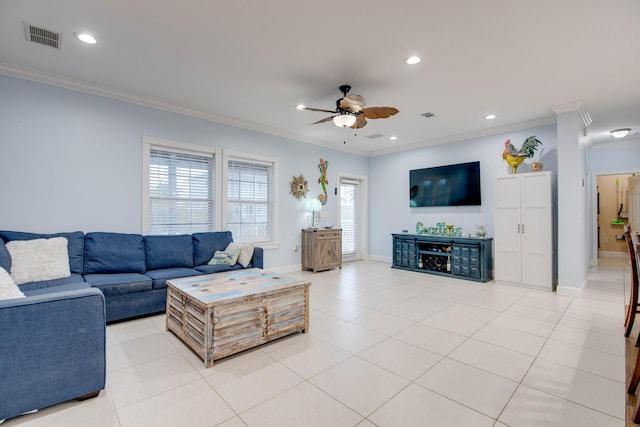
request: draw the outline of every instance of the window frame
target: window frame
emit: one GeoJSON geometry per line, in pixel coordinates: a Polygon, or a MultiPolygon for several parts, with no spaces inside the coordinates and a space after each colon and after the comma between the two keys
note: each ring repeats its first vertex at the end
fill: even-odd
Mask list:
{"type": "Polygon", "coordinates": [[[150,234],[150,210],[151,198],[149,186],[150,182],[149,170],[151,159],[151,150],[154,149],[164,150],[172,152],[200,156],[211,156],[213,159],[214,170],[212,176],[214,183],[212,190],[213,194],[212,200],[213,206],[212,213],[214,217],[212,223],[214,230],[219,229],[220,218],[221,210],[219,206],[220,184],[218,177],[220,164],[220,156],[215,154],[219,151],[212,147],[161,139],[147,136],[143,136],[142,143],[142,176],[142,228],[143,234],[150,234]]]}
{"type": "Polygon", "coordinates": [[[272,179],[270,191],[272,198],[270,201],[271,209],[271,241],[267,241],[253,242],[265,249],[274,249],[279,247],[278,235],[278,207],[279,193],[277,184],[279,181],[279,160],[272,157],[252,154],[225,149],[223,149],[220,157],[222,165],[221,170],[220,184],[223,188],[220,193],[219,199],[221,202],[222,214],[220,215],[222,230],[228,230],[228,171],[229,161],[240,161],[250,163],[266,164],[271,166],[272,174],[272,179]]]}

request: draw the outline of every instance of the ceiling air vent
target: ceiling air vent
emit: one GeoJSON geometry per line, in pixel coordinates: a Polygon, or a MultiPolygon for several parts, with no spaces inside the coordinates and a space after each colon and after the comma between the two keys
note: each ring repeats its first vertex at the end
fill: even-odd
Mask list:
{"type": "Polygon", "coordinates": [[[435,116],[435,114],[430,112],[428,112],[421,114],[421,115],[426,118],[430,118],[435,116]]]}
{"type": "Polygon", "coordinates": [[[376,134],[371,134],[366,136],[367,138],[372,139],[376,139],[384,136],[383,134],[379,133],[374,133],[376,134]]]}
{"type": "Polygon", "coordinates": [[[62,33],[56,33],[56,32],[32,25],[25,22],[24,24],[25,34],[28,41],[52,47],[57,49],[61,48],[62,33]]]}

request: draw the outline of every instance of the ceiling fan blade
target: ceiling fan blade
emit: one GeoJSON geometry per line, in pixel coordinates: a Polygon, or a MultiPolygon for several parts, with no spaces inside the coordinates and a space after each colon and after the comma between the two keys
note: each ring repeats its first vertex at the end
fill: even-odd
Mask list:
{"type": "Polygon", "coordinates": [[[369,119],[387,118],[396,114],[400,111],[396,108],[390,107],[370,107],[363,110],[364,116],[369,119]]]}
{"type": "Polygon", "coordinates": [[[362,128],[367,125],[367,121],[364,115],[362,114],[360,114],[356,116],[356,122],[351,127],[351,128],[356,129],[362,128]]]}
{"type": "Polygon", "coordinates": [[[307,107],[305,107],[300,109],[305,110],[320,112],[335,113],[336,113],[336,110],[321,109],[317,108],[307,107]]]}
{"type": "Polygon", "coordinates": [[[336,114],[337,115],[330,116],[313,123],[312,124],[312,125],[326,122],[330,121],[335,117],[338,115],[336,114]]]}
{"type": "Polygon", "coordinates": [[[343,109],[347,109],[353,112],[353,113],[357,113],[363,110],[365,106],[365,101],[363,97],[359,95],[355,94],[351,94],[346,96],[341,99],[339,104],[339,108],[343,109]]]}

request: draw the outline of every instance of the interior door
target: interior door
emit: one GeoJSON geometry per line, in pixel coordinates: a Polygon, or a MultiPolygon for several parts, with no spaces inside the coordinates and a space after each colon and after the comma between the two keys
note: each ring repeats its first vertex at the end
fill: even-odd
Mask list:
{"type": "Polygon", "coordinates": [[[635,175],[628,178],[628,187],[629,191],[628,195],[629,201],[628,200],[629,217],[628,221],[630,227],[633,232],[640,232],[640,175],[635,175]]]}

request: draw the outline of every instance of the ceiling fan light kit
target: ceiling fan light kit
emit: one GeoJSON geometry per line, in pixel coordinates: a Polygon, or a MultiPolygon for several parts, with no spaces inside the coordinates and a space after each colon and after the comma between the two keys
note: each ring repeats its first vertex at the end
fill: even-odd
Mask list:
{"type": "Polygon", "coordinates": [[[336,126],[344,128],[349,127],[354,125],[356,121],[356,116],[353,115],[348,113],[343,114],[339,115],[333,117],[333,121],[336,126]]]}

